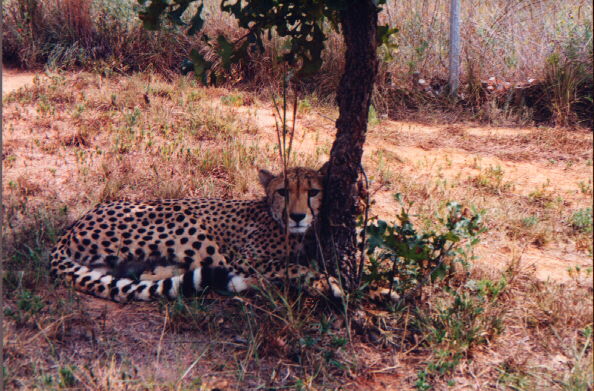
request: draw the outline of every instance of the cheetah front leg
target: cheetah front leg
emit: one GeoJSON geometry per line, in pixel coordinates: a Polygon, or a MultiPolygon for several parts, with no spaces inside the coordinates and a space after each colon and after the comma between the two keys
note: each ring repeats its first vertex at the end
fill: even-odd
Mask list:
{"type": "Polygon", "coordinates": [[[213,241],[200,234],[197,241],[191,243],[191,248],[188,247],[183,249],[184,254],[187,255],[186,261],[189,265],[189,270],[200,273],[201,278],[200,285],[204,287],[208,286],[214,289],[238,293],[258,284],[258,280],[248,273],[249,268],[244,268],[236,265],[230,264],[224,256],[219,250],[217,244],[213,241]]]}
{"type": "Polygon", "coordinates": [[[209,286],[215,289],[238,293],[254,287],[260,286],[267,281],[278,282],[282,283],[287,276],[294,286],[300,281],[304,283],[299,286],[304,287],[307,293],[313,296],[329,296],[333,298],[344,298],[344,293],[339,282],[336,278],[301,265],[291,264],[285,269],[281,261],[275,261],[255,266],[248,259],[241,262],[228,262],[215,243],[202,235],[198,235],[198,242],[191,243],[192,249],[188,247],[189,243],[182,249],[183,253],[194,258],[188,258],[189,264],[189,270],[200,275],[200,286],[204,287],[209,286]],[[259,277],[263,277],[264,281],[260,281],[259,277]]]}
{"type": "Polygon", "coordinates": [[[327,274],[318,272],[306,266],[295,264],[290,264],[288,268],[280,267],[278,263],[271,267],[273,264],[267,264],[262,273],[263,277],[275,282],[282,282],[288,277],[290,283],[296,286],[304,288],[307,293],[313,296],[329,296],[333,298],[344,298],[344,292],[339,281],[334,277],[327,274]]]}

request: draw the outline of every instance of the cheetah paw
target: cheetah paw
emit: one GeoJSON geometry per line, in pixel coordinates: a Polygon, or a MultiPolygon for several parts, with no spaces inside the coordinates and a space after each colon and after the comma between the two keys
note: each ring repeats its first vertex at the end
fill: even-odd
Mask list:
{"type": "Polygon", "coordinates": [[[371,287],[368,294],[369,298],[376,301],[383,301],[388,300],[392,302],[397,302],[400,298],[400,296],[392,290],[385,288],[371,287]]]}
{"type": "Polygon", "coordinates": [[[328,293],[330,293],[333,298],[343,298],[344,294],[343,290],[340,285],[339,281],[331,276],[327,278],[322,278],[318,280],[314,281],[312,285],[313,291],[312,293],[316,296],[322,296],[328,293]]]}

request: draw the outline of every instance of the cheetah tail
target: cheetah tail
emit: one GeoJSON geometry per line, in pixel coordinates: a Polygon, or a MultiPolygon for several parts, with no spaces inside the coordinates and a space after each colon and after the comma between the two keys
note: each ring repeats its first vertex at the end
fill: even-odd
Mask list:
{"type": "Polygon", "coordinates": [[[199,269],[191,270],[181,275],[175,276],[160,280],[135,280],[128,278],[118,278],[99,270],[95,270],[71,260],[58,245],[52,252],[51,261],[51,274],[55,277],[61,277],[80,291],[117,302],[142,301],[151,301],[159,298],[174,299],[180,295],[187,296],[196,295],[201,289],[202,276],[199,269]]]}

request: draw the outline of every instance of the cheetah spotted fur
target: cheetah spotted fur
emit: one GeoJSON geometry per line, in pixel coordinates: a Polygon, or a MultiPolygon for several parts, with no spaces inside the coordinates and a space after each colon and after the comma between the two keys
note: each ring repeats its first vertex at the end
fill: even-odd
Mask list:
{"type": "Polygon", "coordinates": [[[153,300],[159,298],[173,299],[179,296],[193,296],[207,288],[239,292],[267,281],[280,284],[287,276],[294,285],[299,281],[309,294],[316,296],[343,297],[343,292],[335,278],[294,262],[287,265],[286,260],[295,259],[302,249],[304,234],[312,227],[319,211],[323,194],[321,173],[311,169],[298,167],[287,170],[286,180],[282,174],[276,175],[260,169],[259,178],[267,196],[260,200],[182,199],[139,202],[118,201],[99,205],[73,224],[61,238],[51,253],[51,271],[54,276],[63,278],[78,290],[118,302],[153,300]]]}

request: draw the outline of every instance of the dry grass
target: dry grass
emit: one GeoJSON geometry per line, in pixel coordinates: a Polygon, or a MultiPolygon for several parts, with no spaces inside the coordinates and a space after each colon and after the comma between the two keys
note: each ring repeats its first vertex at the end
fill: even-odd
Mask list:
{"type": "MultiPolygon", "coordinates": [[[[49,249],[68,224],[97,202],[116,198],[213,197],[254,198],[261,194],[256,182],[256,167],[278,167],[271,104],[248,93],[200,87],[191,79],[177,78],[169,82],[154,74],[112,78],[83,73],[39,78],[33,86],[4,97],[4,216],[5,290],[5,381],[8,389],[245,389],[270,388],[305,389],[423,389],[425,382],[444,390],[453,381],[452,389],[587,389],[592,386],[592,290],[587,260],[591,251],[591,211],[592,193],[587,184],[592,171],[587,134],[573,133],[565,139],[553,129],[535,129],[473,138],[477,130],[462,125],[422,130],[416,125],[377,121],[369,131],[365,160],[375,204],[372,213],[389,220],[398,211],[391,195],[398,191],[413,203],[414,222],[426,229],[435,226],[434,216],[450,199],[485,209],[489,232],[478,252],[483,257],[469,275],[459,275],[450,286],[465,295],[478,287],[505,281],[500,291],[479,302],[474,295],[466,296],[467,308],[483,308],[482,314],[458,311],[464,327],[478,327],[481,339],[435,339],[435,331],[456,332],[454,323],[440,323],[440,313],[454,307],[453,297],[438,287],[427,287],[424,303],[398,309],[365,304],[356,311],[345,312],[293,292],[288,295],[273,289],[233,299],[210,293],[194,300],[120,305],[76,293],[49,280],[46,266],[49,249]],[[547,275],[560,277],[549,281],[538,278],[544,264],[530,266],[529,255],[548,257],[562,247],[571,257],[547,275]],[[504,152],[515,141],[524,140],[519,160],[504,152]],[[455,355],[457,365],[440,376],[435,368],[446,368],[455,355]],[[579,265],[563,280],[569,265],[579,265]],[[551,181],[538,181],[535,170],[551,181]]],[[[326,159],[333,136],[332,109],[303,103],[295,143],[295,162],[316,165],[326,159]]]]}
{"type": "MultiPolygon", "coordinates": [[[[586,32],[591,25],[590,4],[580,1],[572,1],[561,3],[547,0],[535,2],[521,0],[484,2],[473,0],[464,0],[462,4],[462,21],[461,37],[464,44],[462,55],[462,67],[468,79],[471,74],[476,77],[485,79],[491,76],[506,80],[520,80],[536,74],[542,69],[552,48],[558,49],[566,45],[575,45],[575,50],[587,52],[587,39],[581,40],[579,35],[586,32]]],[[[399,2],[388,2],[384,16],[386,21],[401,28],[398,38],[400,59],[391,63],[393,76],[406,71],[409,75],[415,70],[427,78],[447,74],[447,56],[449,24],[449,2],[444,0],[432,1],[419,1],[406,0],[399,2]]]]}
{"type": "MultiPolygon", "coordinates": [[[[590,114],[592,107],[592,4],[583,0],[560,2],[552,0],[532,1],[523,0],[484,2],[477,0],[465,0],[462,5],[462,40],[464,44],[462,56],[463,104],[457,105],[444,97],[421,92],[416,83],[420,77],[442,88],[447,77],[448,21],[448,0],[387,2],[380,16],[381,22],[400,28],[394,39],[397,51],[380,48],[381,63],[373,103],[376,111],[395,119],[441,122],[465,118],[498,125],[515,124],[530,124],[535,121],[563,125],[591,125],[590,114]],[[535,92],[529,92],[517,102],[513,94],[488,94],[481,81],[492,77],[510,82],[524,82],[530,78],[542,80],[535,92]]],[[[144,32],[132,4],[123,0],[80,1],[50,0],[39,1],[11,0],[6,3],[3,55],[5,61],[27,68],[49,67],[63,69],[78,67],[107,74],[137,71],[156,71],[168,76],[178,73],[191,48],[199,48],[208,59],[217,60],[214,51],[203,43],[200,36],[190,37],[168,26],[158,33],[144,32]]],[[[252,53],[227,75],[227,84],[266,94],[277,92],[284,68],[277,60],[287,43],[273,33],[262,54],[252,53]]],[[[332,102],[343,66],[344,43],[338,33],[330,32],[324,53],[324,65],[317,76],[299,81],[300,88],[324,101],[332,102]]],[[[221,12],[218,1],[206,1],[204,12],[206,17],[205,31],[214,37],[223,30],[231,40],[243,36],[233,18],[221,12]]]]}

